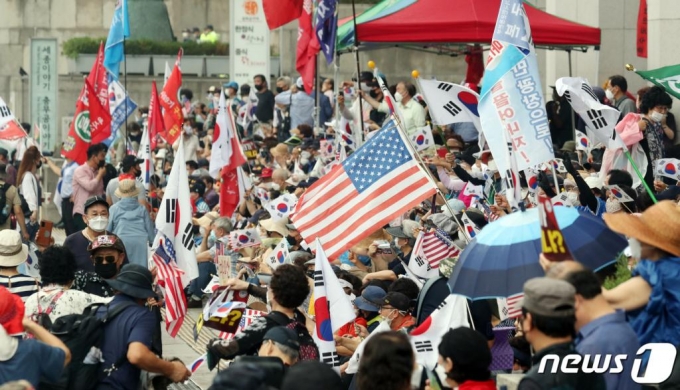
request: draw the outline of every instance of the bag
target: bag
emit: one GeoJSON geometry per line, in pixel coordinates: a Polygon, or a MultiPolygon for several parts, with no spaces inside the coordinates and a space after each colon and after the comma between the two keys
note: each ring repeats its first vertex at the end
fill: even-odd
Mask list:
{"type": "Polygon", "coordinates": [[[4,224],[8,219],[11,214],[11,205],[7,204],[6,194],[10,186],[7,182],[0,187],[0,225],[4,224]]]}
{"type": "Polygon", "coordinates": [[[39,293],[37,297],[38,307],[38,313],[32,317],[33,321],[49,331],[52,327],[52,322],[49,316],[54,309],[59,298],[63,295],[64,291],[62,290],[54,296],[51,302],[46,311],[43,312],[40,303],[40,297],[39,293]]]}
{"type": "Polygon", "coordinates": [[[294,331],[298,336],[298,341],[300,345],[299,356],[299,361],[304,361],[308,360],[319,361],[319,351],[312,337],[309,333],[305,325],[294,319],[292,321],[287,317],[281,313],[277,312],[271,312],[266,316],[278,324],[294,331]]]}
{"type": "MultiPolygon", "coordinates": [[[[71,314],[56,319],[51,329],[51,333],[61,340],[69,349],[71,353],[71,362],[65,369],[58,383],[41,383],[39,388],[53,390],[90,390],[96,388],[101,377],[101,352],[100,348],[103,340],[105,326],[109,321],[129,307],[136,305],[130,301],[116,305],[112,310],[108,305],[97,303],[87,306],[82,314],[71,314]],[[103,316],[96,315],[99,307],[106,307],[107,313],[103,316]]],[[[128,360],[125,354],[117,361],[103,372],[110,374],[116,370],[128,360]]]]}

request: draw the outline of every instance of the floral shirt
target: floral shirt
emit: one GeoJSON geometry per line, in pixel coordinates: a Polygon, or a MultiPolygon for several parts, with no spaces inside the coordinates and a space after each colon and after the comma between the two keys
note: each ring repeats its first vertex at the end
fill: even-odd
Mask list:
{"type": "Polygon", "coordinates": [[[95,295],[102,297],[114,297],[114,291],[112,287],[95,272],[86,272],[82,270],[77,270],[75,276],[74,282],[71,287],[72,289],[95,295]]]}
{"type": "Polygon", "coordinates": [[[94,303],[108,303],[113,298],[106,298],[71,289],[56,284],[52,284],[44,287],[39,291],[28,298],[25,302],[25,317],[30,317],[41,312],[46,312],[59,292],[63,290],[63,294],[57,299],[53,309],[49,315],[50,320],[53,322],[58,318],[66,315],[75,314],[81,314],[86,307],[94,303]]]}

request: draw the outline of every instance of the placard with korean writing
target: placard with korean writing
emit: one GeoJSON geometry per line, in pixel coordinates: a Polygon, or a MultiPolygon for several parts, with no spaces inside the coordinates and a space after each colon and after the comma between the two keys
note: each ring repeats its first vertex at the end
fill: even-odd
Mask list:
{"type": "Polygon", "coordinates": [[[42,151],[54,151],[58,133],[57,120],[57,95],[58,91],[57,60],[59,53],[56,39],[42,38],[31,40],[30,46],[31,50],[30,91],[31,123],[39,128],[39,142],[42,151]]]}
{"type": "Polygon", "coordinates": [[[230,30],[230,80],[236,81],[240,85],[246,83],[252,85],[254,75],[262,74],[269,78],[270,72],[270,34],[263,10],[262,0],[230,0],[230,13],[231,17],[230,30]]]}

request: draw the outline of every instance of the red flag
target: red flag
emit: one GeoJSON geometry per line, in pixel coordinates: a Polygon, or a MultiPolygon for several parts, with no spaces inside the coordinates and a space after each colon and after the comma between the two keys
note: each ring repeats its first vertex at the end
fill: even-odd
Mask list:
{"type": "Polygon", "coordinates": [[[164,134],[165,129],[164,126],[163,118],[160,106],[156,83],[155,81],[152,81],[152,87],[148,117],[148,130],[151,150],[156,149],[157,140],[157,136],[164,134]]]}
{"type": "Polygon", "coordinates": [[[0,125],[0,140],[15,141],[22,138],[27,137],[27,135],[21,127],[15,120],[12,120],[0,125]]]}
{"type": "MultiPolygon", "coordinates": [[[[110,126],[111,120],[110,112],[101,105],[99,99],[93,98],[95,99],[88,99],[91,140],[92,144],[100,143],[111,136],[111,128],[110,126]]],[[[96,97],[97,95],[86,78],[85,83],[87,90],[87,97],[91,96],[96,97]]]]}
{"type": "Polygon", "coordinates": [[[108,112],[109,108],[108,79],[108,74],[103,64],[104,58],[104,46],[102,41],[96,59],[88,76],[87,80],[92,87],[102,107],[108,112]]]}
{"type": "Polygon", "coordinates": [[[86,152],[91,140],[90,126],[89,109],[88,102],[87,89],[84,85],[82,89],[76,104],[76,111],[70,126],[69,133],[64,143],[62,151],[63,156],[77,162],[80,165],[84,164],[87,159],[86,152]]]}
{"type": "Polygon", "coordinates": [[[304,0],[304,6],[301,14],[299,18],[298,39],[297,44],[296,65],[296,69],[300,74],[303,80],[306,93],[311,93],[313,88],[316,63],[316,56],[320,48],[312,23],[312,0],[304,0]]]}
{"type": "Polygon", "coordinates": [[[638,15],[637,26],[637,33],[636,42],[637,56],[643,58],[647,58],[648,27],[647,0],[640,0],[638,15]]]}
{"type": "Polygon", "coordinates": [[[478,92],[477,86],[481,80],[484,72],[483,49],[477,45],[471,47],[468,53],[465,58],[467,65],[465,81],[467,83],[475,86],[475,91],[478,92]]]}
{"type": "Polygon", "coordinates": [[[163,116],[164,126],[166,130],[164,137],[169,144],[173,144],[181,134],[184,117],[181,106],[178,99],[178,93],[182,84],[182,76],[180,66],[180,61],[182,52],[180,50],[172,72],[159,97],[161,107],[164,109],[163,116]]]}
{"type": "Polygon", "coordinates": [[[559,227],[554,211],[551,199],[544,195],[539,195],[539,218],[541,225],[541,233],[542,251],[546,258],[551,261],[560,261],[572,259],[571,253],[566,245],[563,235],[559,227]]]}
{"type": "MultiPolygon", "coordinates": [[[[232,122],[230,130],[222,129],[222,131],[227,130],[229,134],[229,144],[231,151],[228,162],[222,169],[221,173],[222,179],[222,183],[220,187],[220,215],[223,216],[231,217],[240,201],[240,195],[237,168],[247,162],[242,150],[234,129],[235,127],[232,122]]],[[[233,121],[232,115],[229,115],[229,120],[233,121]]]]}
{"type": "Polygon", "coordinates": [[[303,7],[303,0],[263,0],[263,8],[265,16],[269,29],[273,30],[286,24],[300,17],[303,7]]]}

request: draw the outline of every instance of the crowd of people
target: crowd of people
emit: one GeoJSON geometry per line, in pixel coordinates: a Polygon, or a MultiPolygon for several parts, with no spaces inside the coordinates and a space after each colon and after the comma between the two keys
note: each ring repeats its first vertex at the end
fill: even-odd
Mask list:
{"type": "MultiPolygon", "coordinates": [[[[625,77],[612,75],[602,87],[592,87],[599,100],[621,111],[620,121],[632,121],[638,135],[623,139],[631,150],[640,147],[646,166],[641,179],[598,144],[588,151],[577,151],[573,129],[585,130],[585,123],[572,113],[569,101],[557,95],[547,106],[556,158],[561,159],[565,169],[539,171],[535,191],[522,174],[522,200],[526,207],[536,207],[538,195],[566,194],[567,204],[604,221],[610,229],[629,238],[626,263],[594,272],[575,261],[553,262],[539,258],[547,276],[526,280],[519,318],[504,318],[494,299],[469,300],[470,328],[450,329],[439,342],[437,368],[419,366],[408,335],[428,318],[451,293],[447,281],[456,259],[443,260],[437,277],[425,280],[410,273],[416,238],[420,232],[438,232],[464,251],[469,240],[459,221],[469,219],[479,229],[514,212],[492,154],[478,147],[479,131],[472,122],[432,127],[434,149],[422,152],[425,166],[436,180],[440,193],[374,232],[331,261],[336,276],[353,305],[357,318],[334,333],[340,369],[321,363],[312,336],[315,322],[309,311],[314,284],[314,255],[291,219],[276,219],[267,203],[286,194],[299,198],[324,175],[324,169],[381,128],[391,113],[380,84],[373,72],[361,72],[357,80],[344,82],[336,89],[333,79],[323,79],[312,93],[305,92],[301,78],[278,77],[273,92],[265,75],[254,76],[252,87],[231,82],[208,89],[205,103],[195,99],[192,91],[181,90],[185,119],[182,138],[172,146],[159,139],[153,154],[156,167],[148,191],[139,182],[141,160],[125,151],[128,146],[136,152],[148,115],[143,107],[121,141],[110,149],[102,144],[90,145],[84,165],[66,160],[61,168],[32,145],[14,156],[0,149],[0,182],[4,200],[0,246],[0,383],[23,380],[36,388],[53,388],[54,383],[73,380],[75,360],[84,358],[48,329],[69,326],[72,317],[103,319],[96,389],[132,389],[154,374],[171,382],[186,381],[192,374],[183,362],[162,359],[162,299],[148,253],[156,235],[155,219],[181,141],[190,187],[198,277],[185,287],[188,308],[204,308],[209,297],[204,291],[217,271],[217,257],[229,258],[226,287],[250,293],[249,307],[264,311],[231,339],[215,338],[206,345],[207,366],[212,370],[222,359],[231,363],[214,377],[213,389],[439,389],[495,389],[498,373],[522,373],[519,389],[641,389],[633,379],[633,361],[641,345],[652,343],[680,344],[680,189],[677,182],[654,174],[654,162],[661,158],[678,158],[677,129],[669,111],[672,101],[661,87],[651,87],[629,96],[625,77]],[[219,95],[225,96],[248,162],[242,167],[250,182],[234,215],[220,216],[219,181],[208,173],[219,95]],[[67,237],[63,244],[37,245],[43,195],[40,178],[43,163],[60,176],[61,214],[67,237]],[[570,371],[550,367],[539,373],[542,357],[581,355],[628,355],[621,372],[594,373],[575,364],[570,371]],[[257,228],[262,243],[245,249],[230,246],[229,233],[248,228],[257,228]],[[490,368],[498,346],[506,346],[513,351],[512,363],[499,369],[490,368]],[[273,268],[266,260],[282,241],[290,250],[286,264],[273,268]],[[603,289],[602,280],[623,272],[631,275],[612,289],[603,289]],[[608,188],[617,185],[633,200],[622,203],[608,188]],[[360,346],[363,350],[357,370],[347,369],[360,346]],[[498,329],[514,327],[508,337],[498,337],[498,329]],[[469,192],[471,186],[483,186],[484,196],[469,192]],[[29,275],[27,261],[37,263],[37,273],[29,275]],[[658,204],[641,184],[648,183],[658,204]],[[333,145],[330,155],[322,146],[333,145]]],[[[403,119],[403,130],[410,135],[431,121],[427,104],[410,81],[401,81],[389,87],[403,119]]],[[[678,362],[671,377],[658,388],[676,388],[680,382],[678,362]]],[[[206,40],[215,33],[206,28],[206,40]]]]}

